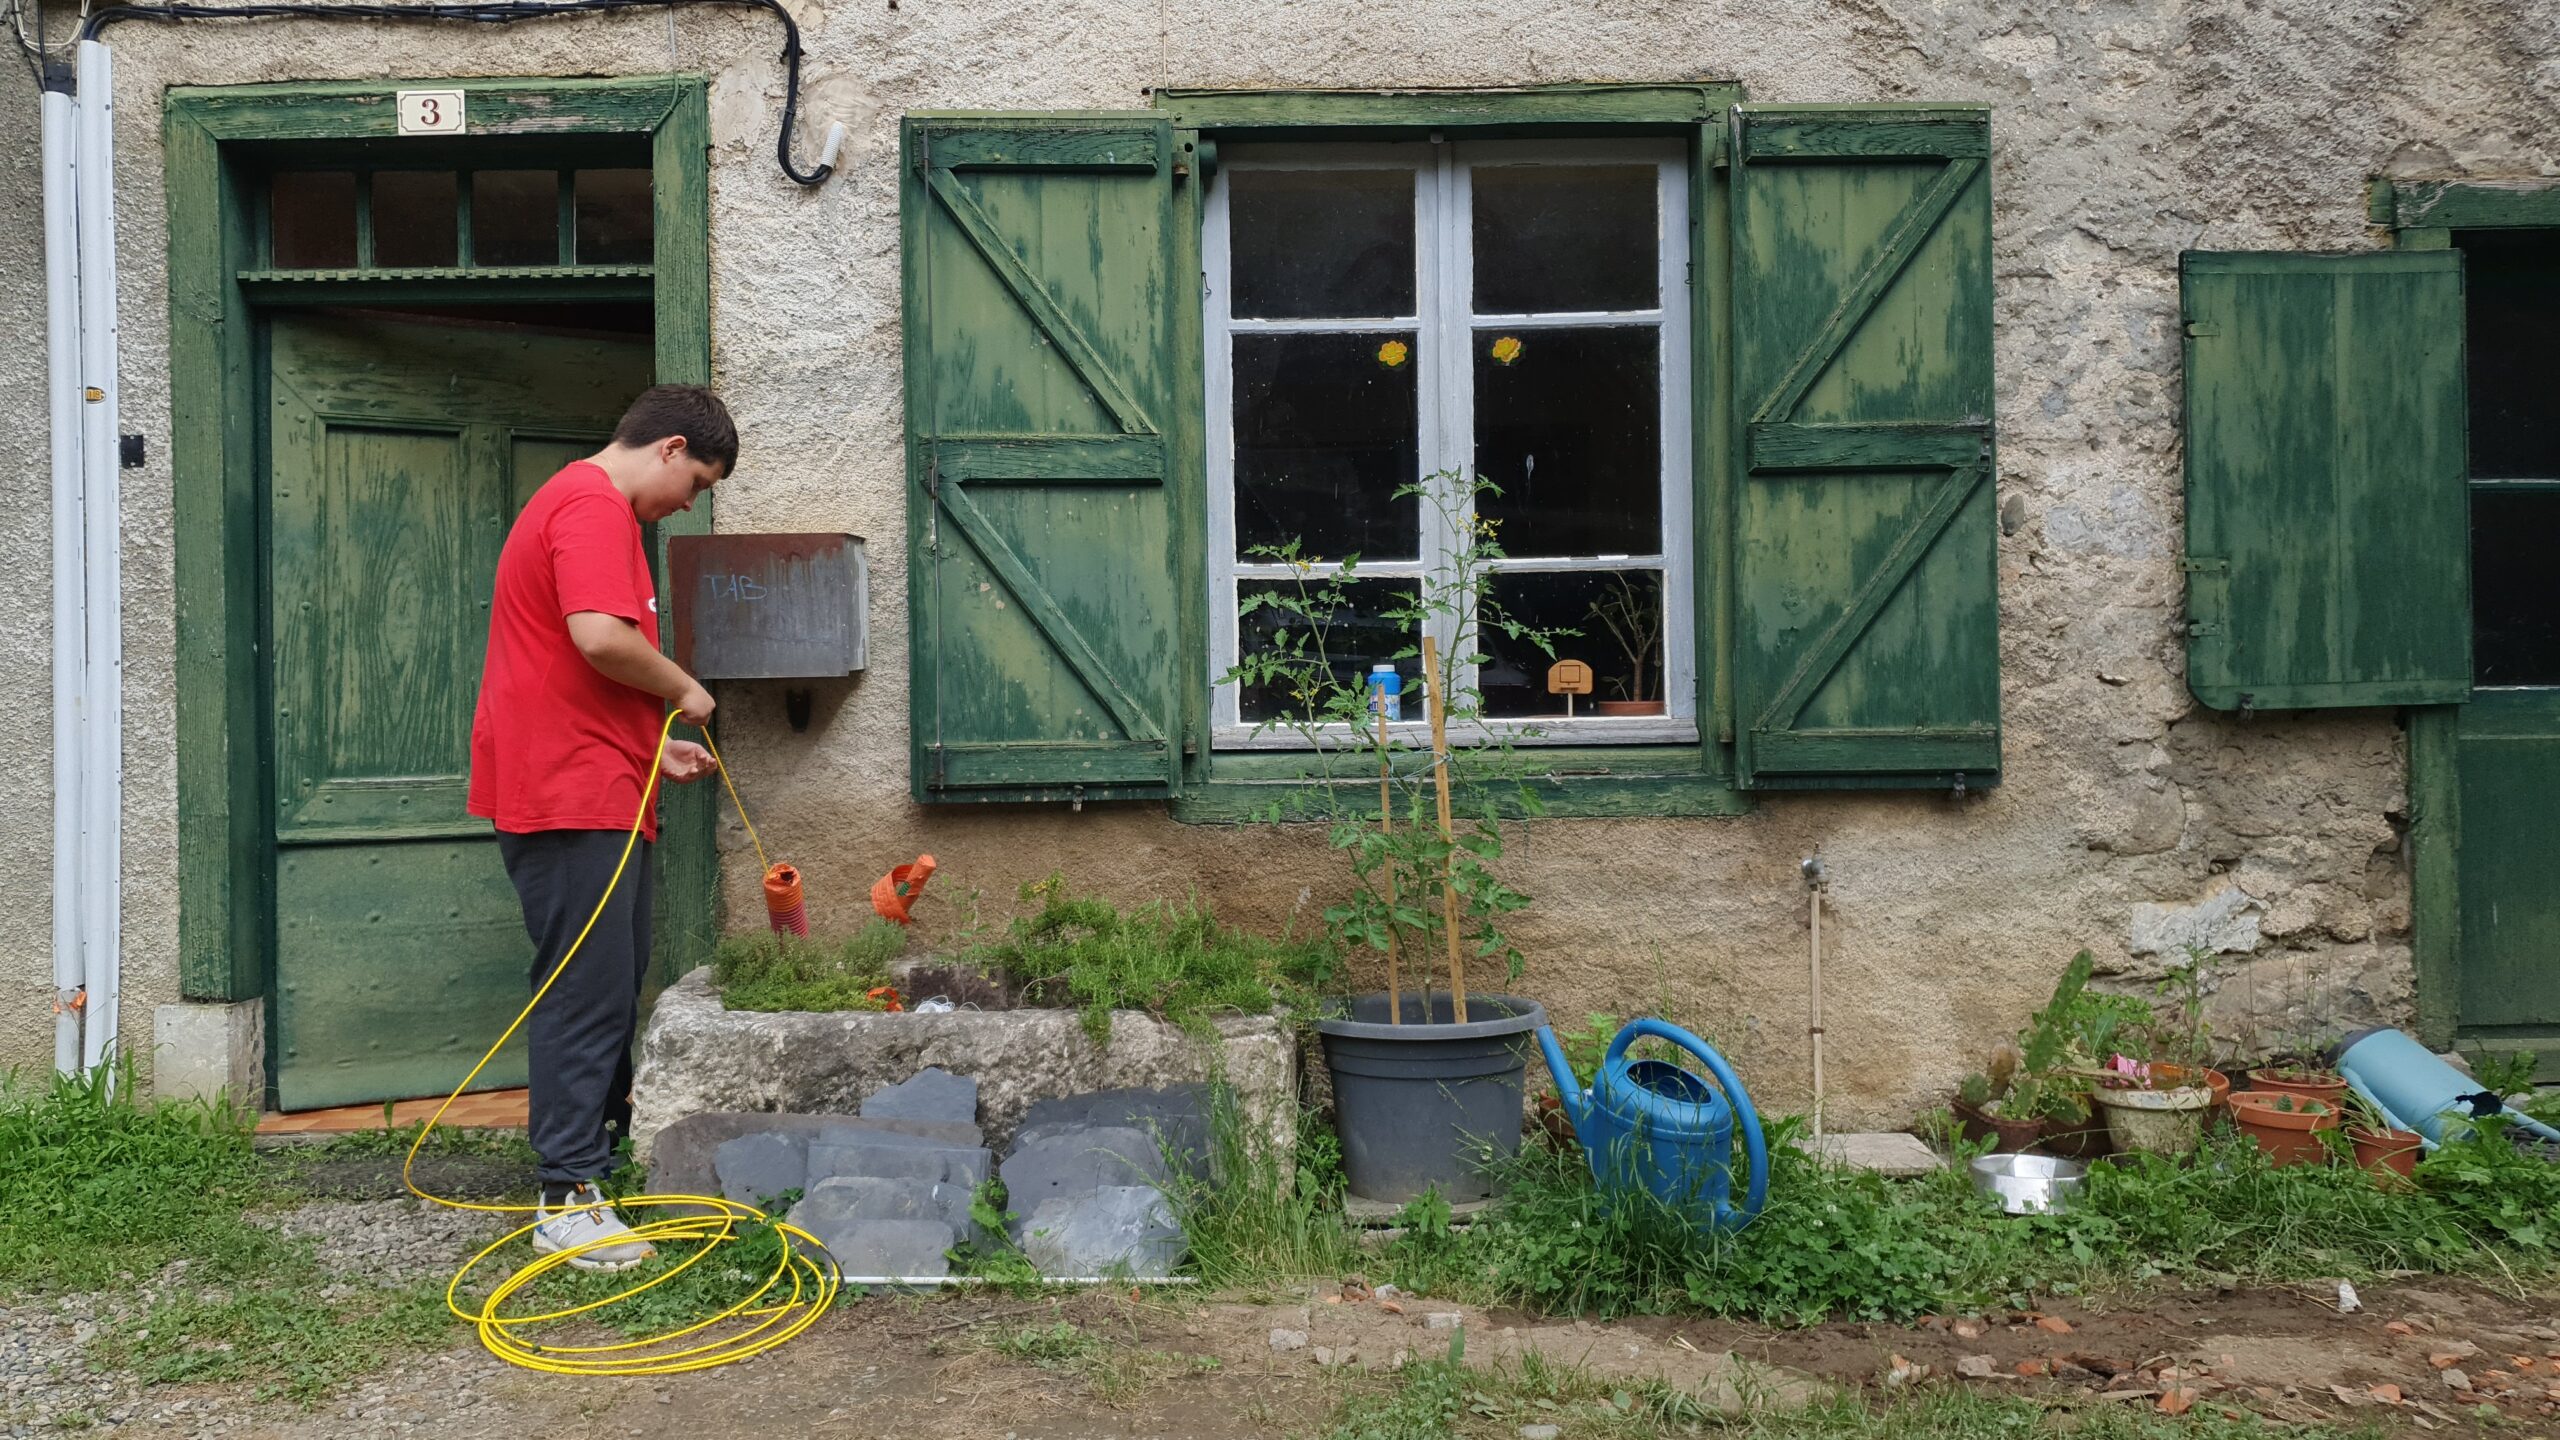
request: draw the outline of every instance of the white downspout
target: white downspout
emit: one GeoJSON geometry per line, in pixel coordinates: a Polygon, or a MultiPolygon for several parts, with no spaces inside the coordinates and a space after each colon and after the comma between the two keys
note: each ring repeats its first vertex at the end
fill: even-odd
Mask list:
{"type": "Polygon", "coordinates": [[[58,1074],[84,1070],[80,1010],[85,982],[81,835],[85,821],[81,713],[86,680],[84,525],[81,456],[82,403],[74,152],[76,115],[73,98],[50,72],[41,98],[42,172],[51,451],[53,700],[52,753],[53,784],[52,935],[55,992],[55,1063],[58,1074]]]}
{"type": "Polygon", "coordinates": [[[109,51],[98,41],[84,39],[77,48],[77,226],[83,403],[81,443],[86,591],[83,811],[85,825],[80,852],[88,995],[83,1036],[83,1063],[92,1068],[115,1057],[119,1026],[120,948],[121,703],[121,605],[120,522],[112,74],[109,51]]]}

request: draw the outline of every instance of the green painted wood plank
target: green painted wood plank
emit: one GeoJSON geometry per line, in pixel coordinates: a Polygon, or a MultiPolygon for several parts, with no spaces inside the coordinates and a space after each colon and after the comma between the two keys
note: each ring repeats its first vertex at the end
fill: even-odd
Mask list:
{"type": "Polygon", "coordinates": [[[226,173],[215,136],[174,107],[163,115],[169,253],[171,452],[175,548],[180,993],[186,1000],[227,1001],[260,996],[267,982],[268,902],[262,702],[253,666],[259,645],[256,531],[236,519],[257,514],[262,483],[255,470],[260,404],[251,348],[255,320],[227,277],[252,259],[253,223],[240,182],[226,173]]]}
{"type": "Polygon", "coordinates": [[[1119,484],[1160,481],[1166,471],[1166,446],[1161,436],[1095,436],[950,438],[935,441],[930,458],[944,480],[970,482],[1028,481],[1057,484],[1085,481],[1119,484]]]}
{"type": "Polygon", "coordinates": [[[1792,112],[1761,113],[1746,105],[1741,113],[1741,148],[1746,160],[1895,158],[1925,157],[1982,159],[1989,155],[1988,119],[1978,115],[1956,115],[1943,118],[1808,118],[1792,112]]]}
{"type": "Polygon", "coordinates": [[[2427,181],[2397,180],[2375,182],[2387,199],[2375,209],[2386,212],[2377,222],[2405,229],[2560,228],[2560,182],[2546,176],[2503,180],[2427,181]]]}
{"type": "Polygon", "coordinates": [[[603,80],[477,80],[444,78],[420,81],[333,82],[215,87],[175,87],[167,103],[220,142],[397,138],[396,92],[409,87],[459,88],[465,91],[468,136],[548,136],[656,132],[694,80],[686,77],[634,77],[603,80]]]}
{"type": "Polygon", "coordinates": [[[1748,427],[1750,465],[1755,471],[1938,468],[1972,467],[1982,461],[1990,427],[1978,424],[1943,425],[1914,424],[1846,425],[1759,424],[1748,427]]]}
{"type": "Polygon", "coordinates": [[[929,176],[930,189],[961,235],[967,238],[1021,307],[1102,402],[1124,433],[1154,435],[1158,427],[1119,375],[1056,298],[998,232],[994,224],[952,173],[936,163],[929,176]]]}
{"type": "Polygon", "coordinates": [[[2453,712],[2453,792],[2458,923],[2455,927],[2457,965],[2422,977],[2431,983],[2421,996],[2441,1028],[2448,1011],[2454,1036],[2507,1046],[2560,1035],[2560,902],[2550,881],[2560,853],[2550,822],[2560,798],[2560,691],[2534,688],[2482,690],[2453,712]]]}
{"type": "Polygon", "coordinates": [[[2216,709],[2459,703],[2470,695],[2469,532],[2459,253],[2385,251],[2343,255],[2189,253],[2181,262],[2187,381],[2185,407],[2190,691],[2216,709]]]}
{"type": "Polygon", "coordinates": [[[1167,768],[1166,746],[1161,740],[1147,743],[1089,744],[1020,743],[948,744],[936,748],[934,756],[940,786],[956,788],[1075,785],[1160,784],[1167,768]]]}
{"type": "MultiPolygon", "coordinates": [[[[1177,614],[1174,630],[1175,759],[1183,788],[1207,779],[1210,766],[1210,673],[1207,602],[1207,411],[1205,366],[1195,361],[1170,366],[1171,398],[1166,408],[1165,460],[1166,497],[1171,534],[1199,539],[1172,547],[1177,614]]],[[[1178,156],[1191,161],[1191,178],[1177,186],[1173,197],[1170,272],[1181,277],[1203,274],[1202,235],[1208,176],[1214,165],[1214,147],[1195,130],[1172,131],[1178,156]]],[[[1204,334],[1204,297],[1200,285],[1172,286],[1172,334],[1188,342],[1204,334]]]]}
{"type": "Polygon", "coordinates": [[[932,168],[950,170],[1075,168],[1079,169],[1155,171],[1165,162],[1164,145],[1170,137],[1117,122],[1086,130],[1073,128],[1071,122],[1059,122],[1055,128],[1035,128],[1016,122],[997,129],[933,125],[926,131],[925,150],[932,168]]]}
{"type": "MultiPolygon", "coordinates": [[[[706,85],[698,76],[675,80],[664,117],[651,138],[653,236],[654,376],[660,382],[712,384],[709,157],[710,139],[706,85]]],[[[669,787],[661,806],[660,871],[653,922],[655,941],[648,995],[708,961],[725,927],[717,818],[726,798],[714,784],[669,787]]],[[[717,493],[700,498],[690,512],[669,516],[654,527],[656,572],[662,587],[670,569],[666,549],[677,535],[708,534],[716,527],[717,493]]],[[[754,463],[754,436],[743,437],[742,463],[754,463]]],[[[672,626],[662,633],[663,647],[673,650],[672,626]]]]}
{"type": "Polygon", "coordinates": [[[1691,155],[1692,442],[1695,489],[1693,504],[1695,630],[1704,652],[1697,667],[1699,692],[1694,713],[1702,719],[1701,752],[1711,770],[1729,773],[1735,739],[1733,597],[1734,509],[1744,462],[1739,398],[1728,357],[1733,353],[1732,234],[1729,195],[1728,129],[1721,116],[1690,131],[1691,155]]]}
{"type": "Polygon", "coordinates": [[[1175,88],[1157,92],[1153,100],[1178,126],[1200,130],[1245,131],[1318,127],[1355,130],[1508,127],[1533,127],[1557,130],[1662,126],[1685,129],[1703,122],[1721,123],[1727,107],[1741,95],[1741,87],[1730,82],[1688,85],[1565,85],[1504,90],[1226,91],[1175,88]]]}
{"type": "Polygon", "coordinates": [[[1164,555],[1180,552],[1166,472],[1175,463],[1157,417],[1171,413],[1183,369],[1197,369],[1196,339],[1178,342],[1173,321],[1184,282],[1172,264],[1180,153],[1163,117],[1141,113],[1112,116],[910,117],[903,128],[902,216],[910,490],[911,788],[918,800],[1094,799],[1165,795],[1182,782],[1175,636],[1184,604],[1164,555]]]}
{"type": "Polygon", "coordinates": [[[1995,507],[1992,502],[1990,173],[1977,145],[1949,136],[1987,136],[1987,112],[1977,106],[1737,107],[1731,201],[1734,385],[1753,403],[1733,512],[1733,652],[1737,774],[1746,788],[1869,788],[1996,784],[1998,775],[1999,666],[1995,507]]]}
{"type": "Polygon", "coordinates": [[[2418,1038],[2439,1050],[2450,1043],[2458,1020],[2462,909],[2460,891],[2462,821],[2458,739],[2461,709],[2437,705],[2411,711],[2405,742],[2410,779],[2409,843],[2413,846],[2413,940],[2418,1038]]]}

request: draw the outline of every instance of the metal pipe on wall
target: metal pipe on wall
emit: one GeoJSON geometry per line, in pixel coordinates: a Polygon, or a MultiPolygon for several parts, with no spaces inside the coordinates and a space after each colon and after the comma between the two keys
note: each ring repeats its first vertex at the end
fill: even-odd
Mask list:
{"type": "Polygon", "coordinates": [[[84,39],[76,56],[77,122],[75,157],[82,400],[81,449],[85,593],[84,765],[80,857],[87,999],[83,1030],[83,1063],[90,1068],[113,1058],[119,1029],[120,956],[121,686],[121,593],[116,280],[115,260],[112,63],[105,45],[84,39]]]}
{"type": "Polygon", "coordinates": [[[52,930],[55,990],[55,1065],[59,1074],[84,1070],[80,1014],[86,985],[81,840],[84,824],[82,697],[86,688],[86,651],[82,428],[75,152],[76,108],[65,79],[49,73],[41,100],[42,207],[44,227],[51,455],[53,665],[51,670],[53,799],[52,930]]]}

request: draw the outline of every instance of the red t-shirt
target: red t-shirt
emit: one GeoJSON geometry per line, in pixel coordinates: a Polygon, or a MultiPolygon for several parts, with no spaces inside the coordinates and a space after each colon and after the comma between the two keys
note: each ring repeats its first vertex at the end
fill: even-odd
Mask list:
{"type": "MultiPolygon", "coordinates": [[[[468,810],[512,834],[563,829],[629,829],[656,751],[666,708],[658,697],[603,676],[576,648],[565,621],[568,614],[591,610],[633,621],[653,646],[658,640],[657,606],[639,522],[630,504],[600,467],[581,460],[559,471],[540,488],[514,523],[498,561],[483,676],[473,728],[468,810]]],[[[654,841],[658,824],[653,804],[643,835],[654,841]]]]}

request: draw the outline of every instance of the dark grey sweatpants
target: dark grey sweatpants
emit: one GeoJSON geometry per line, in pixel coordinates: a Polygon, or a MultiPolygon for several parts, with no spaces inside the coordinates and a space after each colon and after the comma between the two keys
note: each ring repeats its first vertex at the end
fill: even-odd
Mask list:
{"type": "MultiPolygon", "coordinates": [[[[626,1124],[639,996],[651,949],[652,847],[644,840],[633,854],[605,910],[559,979],[535,1008],[527,1026],[530,1070],[528,1132],[545,1184],[597,1180],[613,1168],[608,1119],[626,1124]]],[[[530,984],[538,989],[594,913],[629,835],[621,830],[557,830],[498,836],[501,856],[520,899],[535,952],[530,984]]]]}

